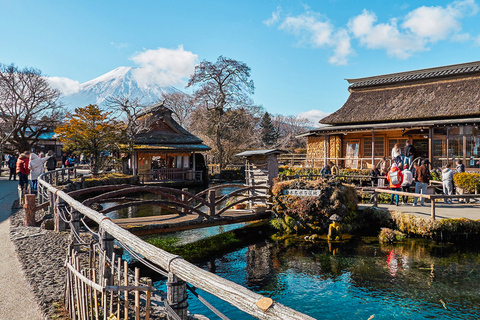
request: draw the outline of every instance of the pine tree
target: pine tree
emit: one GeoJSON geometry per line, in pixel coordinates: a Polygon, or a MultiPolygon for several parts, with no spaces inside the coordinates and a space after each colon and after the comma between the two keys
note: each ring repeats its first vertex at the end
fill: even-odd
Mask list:
{"type": "Polygon", "coordinates": [[[274,146],[277,142],[279,136],[277,131],[275,127],[273,126],[270,114],[266,111],[263,117],[260,124],[261,128],[261,139],[264,146],[264,147],[268,148],[274,146]]]}

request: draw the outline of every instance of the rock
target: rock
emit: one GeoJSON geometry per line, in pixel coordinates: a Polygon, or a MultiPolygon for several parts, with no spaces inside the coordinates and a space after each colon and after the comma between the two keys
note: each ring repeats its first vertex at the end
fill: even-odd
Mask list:
{"type": "Polygon", "coordinates": [[[47,230],[54,230],[55,222],[54,224],[54,219],[45,219],[41,224],[41,228],[47,230]]]}

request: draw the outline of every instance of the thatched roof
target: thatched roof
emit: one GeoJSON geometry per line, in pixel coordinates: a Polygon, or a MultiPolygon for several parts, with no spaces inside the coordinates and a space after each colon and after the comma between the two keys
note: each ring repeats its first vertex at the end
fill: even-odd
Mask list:
{"type": "Polygon", "coordinates": [[[158,103],[145,109],[138,117],[138,122],[143,128],[139,133],[134,136],[135,149],[162,149],[166,150],[181,149],[203,150],[204,151],[211,149],[207,146],[203,145],[203,141],[201,139],[190,133],[177,123],[172,117],[172,111],[164,106],[163,103],[158,103]]]}
{"type": "Polygon", "coordinates": [[[466,64],[421,70],[404,73],[349,80],[354,82],[350,87],[351,93],[343,107],[334,113],[319,121],[324,124],[339,125],[359,123],[370,123],[438,119],[480,116],[480,62],[466,64]]]}

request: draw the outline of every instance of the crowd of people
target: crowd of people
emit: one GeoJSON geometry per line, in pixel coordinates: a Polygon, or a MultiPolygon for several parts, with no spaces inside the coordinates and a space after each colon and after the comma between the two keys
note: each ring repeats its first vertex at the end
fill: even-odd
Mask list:
{"type": "MultiPolygon", "coordinates": [[[[393,160],[392,164],[389,168],[385,156],[377,169],[372,170],[371,174],[377,181],[379,176],[386,176],[390,189],[394,191],[399,191],[410,192],[410,187],[415,186],[415,193],[420,194],[426,194],[428,186],[430,182],[431,176],[429,168],[430,164],[426,159],[417,161],[411,165],[416,150],[407,139],[403,154],[397,143],[392,149],[391,155],[393,160]]],[[[442,170],[443,195],[452,195],[454,190],[453,177],[456,171],[457,173],[465,172],[465,167],[461,159],[457,159],[456,164],[455,172],[451,169],[450,163],[442,170]]],[[[390,204],[399,205],[399,195],[392,194],[390,204]]],[[[408,203],[408,196],[402,196],[402,204],[408,203]]],[[[413,206],[418,206],[418,197],[414,197],[413,206]]],[[[425,206],[424,202],[425,198],[421,197],[420,206],[425,206]]],[[[452,199],[445,199],[445,203],[452,203],[452,199]]]]}

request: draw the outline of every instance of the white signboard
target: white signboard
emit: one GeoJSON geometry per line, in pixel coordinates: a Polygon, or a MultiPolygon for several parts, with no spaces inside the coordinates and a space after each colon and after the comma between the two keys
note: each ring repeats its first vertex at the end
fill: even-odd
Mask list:
{"type": "Polygon", "coordinates": [[[294,189],[287,189],[283,191],[284,196],[285,195],[298,196],[320,196],[321,194],[321,190],[312,190],[294,189]]]}

